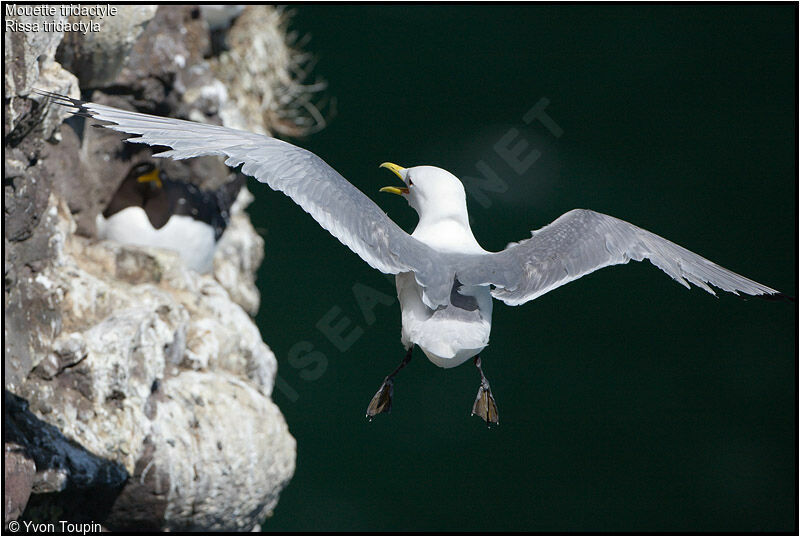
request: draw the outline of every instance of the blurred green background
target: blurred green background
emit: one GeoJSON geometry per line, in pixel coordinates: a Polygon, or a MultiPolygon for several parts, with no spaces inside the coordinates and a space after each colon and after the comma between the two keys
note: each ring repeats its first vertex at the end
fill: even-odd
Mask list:
{"type": "MultiPolygon", "coordinates": [[[[278,358],[281,381],[273,394],[298,442],[297,471],[264,531],[797,532],[797,304],[688,291],[647,262],[598,271],[521,307],[495,306],[492,342],[481,356],[499,406],[501,426],[490,430],[469,414],[479,378],[471,363],[447,371],[435,367],[419,352],[396,380],[394,412],[367,422],[363,411],[382,380],[401,360],[400,317],[392,283],[331,237],[283,195],[255,186],[257,201],[249,209],[255,224],[265,230],[266,258],[258,277],[263,299],[257,323],[278,358]],[[373,318],[363,315],[352,287],[367,286],[394,303],[375,305],[373,318]],[[342,352],[316,325],[328,314],[354,342],[342,352]]],[[[337,98],[337,115],[324,131],[298,143],[323,157],[410,232],[417,216],[400,198],[378,193],[394,176],[377,165],[387,160],[406,166],[432,163],[463,177],[478,177],[481,160],[508,184],[507,192],[486,192],[485,204],[469,199],[474,234],[486,249],[500,249],[575,207],[590,208],[622,218],[664,236],[750,278],[797,296],[797,208],[796,5],[562,6],[313,6],[295,6],[290,28],[313,36],[306,48],[320,59],[316,70],[329,81],[328,94],[337,98]],[[492,149],[510,128],[542,155],[524,174],[517,174],[492,149]],[[527,126],[521,117],[543,97],[551,101],[546,110],[564,132],[558,139],[536,121],[527,126]]]]}

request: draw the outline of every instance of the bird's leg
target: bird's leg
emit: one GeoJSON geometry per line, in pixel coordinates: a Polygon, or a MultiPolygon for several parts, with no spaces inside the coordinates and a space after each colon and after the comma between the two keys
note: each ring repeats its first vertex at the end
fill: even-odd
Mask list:
{"type": "Polygon", "coordinates": [[[371,420],[377,414],[391,411],[392,398],[393,394],[393,380],[395,375],[408,364],[411,358],[413,349],[413,345],[407,352],[405,356],[397,368],[385,378],[381,386],[369,404],[365,415],[371,420]]]}
{"type": "Polygon", "coordinates": [[[479,372],[481,377],[481,383],[472,410],[472,415],[477,415],[484,420],[488,425],[500,423],[496,403],[491,391],[490,385],[482,370],[480,356],[476,355],[473,361],[479,372]]]}

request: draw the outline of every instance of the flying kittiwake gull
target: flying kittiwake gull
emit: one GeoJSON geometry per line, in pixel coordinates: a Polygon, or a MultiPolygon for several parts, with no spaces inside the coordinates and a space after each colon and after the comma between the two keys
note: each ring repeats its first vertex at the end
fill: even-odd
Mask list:
{"type": "Polygon", "coordinates": [[[457,176],[434,166],[403,167],[390,163],[381,164],[402,179],[403,187],[389,186],[380,191],[401,195],[420,216],[413,234],[406,233],[371,200],[314,153],[275,138],[230,128],[133,112],[44,92],[39,92],[80,114],[108,123],[104,127],[137,136],[126,141],[172,148],[153,156],[183,159],[205,155],[221,155],[229,167],[242,166],[242,172],[289,196],[327,230],[375,269],[395,276],[402,317],[401,340],[407,351],[400,365],[387,376],[366,409],[368,418],[391,409],[394,377],[409,362],[414,346],[419,346],[432,363],[444,368],[454,367],[472,358],[482,377],[472,411],[489,424],[498,424],[497,404],[481,367],[480,353],[489,343],[493,298],[517,306],[602,267],[647,259],[688,289],[691,283],[714,295],[711,285],[728,292],[769,297],[783,296],[778,291],[737,274],[655,234],[611,216],[584,209],[571,210],[520,242],[512,243],[500,252],[488,252],[479,245],[470,228],[464,187],[457,176]]]}

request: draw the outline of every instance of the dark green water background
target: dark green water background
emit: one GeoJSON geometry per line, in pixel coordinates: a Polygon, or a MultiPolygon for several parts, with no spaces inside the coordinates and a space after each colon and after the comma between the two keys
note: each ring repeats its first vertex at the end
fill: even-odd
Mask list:
{"type": "MultiPolygon", "coordinates": [[[[479,379],[471,363],[448,371],[437,368],[418,353],[396,381],[394,412],[367,423],[363,411],[383,378],[401,360],[400,315],[392,284],[334,239],[283,195],[255,186],[257,200],[250,210],[255,224],[265,230],[266,259],[258,278],[263,297],[258,324],[278,358],[281,381],[274,394],[298,443],[296,473],[264,531],[660,531],[797,532],[797,305],[686,290],[647,262],[598,271],[518,308],[496,303],[492,341],[481,357],[499,406],[501,425],[490,431],[469,413],[479,379]],[[343,352],[315,325],[331,311],[354,342],[343,352]],[[377,304],[366,317],[354,296],[353,286],[367,286],[393,304],[377,304]],[[315,362],[302,363],[312,349],[315,362]]],[[[314,37],[306,48],[319,57],[317,71],[330,82],[328,94],[338,99],[338,114],[325,131],[299,143],[323,157],[411,232],[417,217],[400,198],[378,193],[379,187],[397,182],[377,164],[387,160],[406,166],[434,164],[463,176],[480,177],[476,165],[482,160],[508,184],[506,193],[486,192],[488,208],[469,198],[474,234],[486,249],[500,249],[576,206],[612,214],[664,236],[742,274],[797,296],[796,5],[770,6],[357,6],[296,6],[291,28],[314,37]],[[493,145],[511,128],[543,155],[523,174],[517,174],[494,152],[493,145]],[[521,117],[543,97],[563,134],[557,139],[538,121],[526,126],[521,117]]]]}

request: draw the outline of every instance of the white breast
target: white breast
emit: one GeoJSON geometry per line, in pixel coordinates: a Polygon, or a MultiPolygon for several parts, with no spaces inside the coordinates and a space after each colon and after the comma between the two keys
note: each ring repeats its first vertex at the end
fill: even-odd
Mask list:
{"type": "Polygon", "coordinates": [[[138,207],[128,207],[114,214],[107,219],[99,214],[96,221],[98,238],[113,240],[121,243],[175,250],[177,251],[188,267],[200,273],[208,273],[213,267],[213,257],[216,245],[214,230],[211,226],[187,216],[173,215],[164,227],[156,230],[151,224],[144,210],[138,207]]]}

